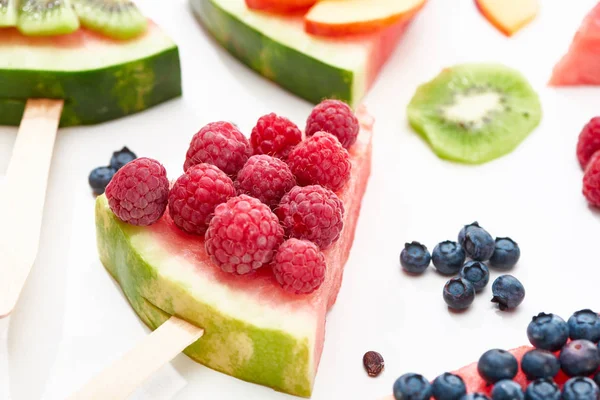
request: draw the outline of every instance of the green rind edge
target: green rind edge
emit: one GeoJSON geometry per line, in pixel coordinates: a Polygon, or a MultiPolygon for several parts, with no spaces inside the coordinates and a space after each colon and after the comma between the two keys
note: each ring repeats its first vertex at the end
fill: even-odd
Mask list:
{"type": "Polygon", "coordinates": [[[143,229],[126,224],[118,220],[110,210],[105,195],[97,197],[95,209],[97,241],[101,262],[119,284],[135,312],[150,329],[154,330],[171,316],[175,315],[205,329],[204,336],[183,352],[201,364],[240,379],[270,387],[276,390],[303,397],[310,397],[314,372],[310,366],[311,349],[306,338],[300,339],[280,330],[261,328],[224,314],[210,305],[200,302],[187,290],[185,282],[176,282],[161,274],[132,244],[131,237],[143,229]],[[251,356],[243,351],[244,346],[252,346],[251,356]]]}

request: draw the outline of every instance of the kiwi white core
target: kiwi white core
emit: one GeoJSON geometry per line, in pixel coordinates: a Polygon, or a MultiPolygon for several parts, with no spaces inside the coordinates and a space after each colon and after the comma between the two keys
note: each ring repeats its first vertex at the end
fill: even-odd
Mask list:
{"type": "Polygon", "coordinates": [[[480,93],[457,94],[454,98],[454,103],[448,106],[443,108],[443,114],[446,119],[450,121],[455,122],[478,126],[483,122],[483,118],[496,111],[502,111],[501,96],[495,92],[484,92],[480,93]]]}

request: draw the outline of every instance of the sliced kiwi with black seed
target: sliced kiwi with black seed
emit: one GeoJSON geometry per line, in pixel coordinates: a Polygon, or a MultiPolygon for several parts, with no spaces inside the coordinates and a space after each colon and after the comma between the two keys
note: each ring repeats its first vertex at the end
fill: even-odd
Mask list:
{"type": "Polygon", "coordinates": [[[17,22],[17,0],[0,0],[0,27],[7,27],[16,26],[17,22]]]}
{"type": "Polygon", "coordinates": [[[67,34],[76,31],[79,27],[79,21],[74,11],[70,0],[20,0],[17,26],[20,32],[28,36],[47,36],[67,34]]]}
{"type": "Polygon", "coordinates": [[[76,13],[79,17],[82,25],[89,29],[100,33],[106,36],[116,39],[124,40],[133,38],[145,32],[147,28],[147,20],[134,3],[130,0],[73,0],[76,13]]]}
{"type": "Polygon", "coordinates": [[[435,153],[443,159],[472,164],[480,164],[508,154],[518,146],[540,122],[542,112],[538,96],[528,82],[518,71],[499,64],[463,64],[444,69],[437,77],[418,88],[407,109],[409,123],[430,145],[435,153]]]}

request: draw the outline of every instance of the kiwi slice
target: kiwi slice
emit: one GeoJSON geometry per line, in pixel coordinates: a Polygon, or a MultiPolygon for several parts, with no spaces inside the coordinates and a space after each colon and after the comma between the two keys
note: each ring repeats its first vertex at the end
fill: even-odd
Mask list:
{"type": "Polygon", "coordinates": [[[16,26],[17,22],[17,0],[0,0],[0,27],[5,27],[16,26]]]}
{"type": "Polygon", "coordinates": [[[46,36],[66,34],[76,31],[79,27],[79,21],[72,7],[70,0],[20,0],[19,11],[17,26],[20,32],[28,36],[46,36]]]}
{"type": "Polygon", "coordinates": [[[147,20],[134,3],[129,0],[74,0],[74,4],[75,10],[80,19],[82,25],[91,30],[95,31],[112,38],[123,40],[129,39],[137,36],[145,32],[147,27],[147,20]]]}
{"type": "Polygon", "coordinates": [[[408,106],[408,120],[411,125],[430,145],[435,153],[441,158],[471,164],[480,164],[502,156],[514,150],[541,121],[541,107],[539,98],[525,78],[516,70],[497,64],[462,64],[445,69],[431,81],[420,86],[408,106]]]}

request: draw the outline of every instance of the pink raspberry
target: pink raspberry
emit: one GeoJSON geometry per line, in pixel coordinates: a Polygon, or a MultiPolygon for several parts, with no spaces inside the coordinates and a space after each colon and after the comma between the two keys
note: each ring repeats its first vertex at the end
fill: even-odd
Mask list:
{"type": "Polygon", "coordinates": [[[340,142],[344,148],[348,149],[351,145],[355,143],[359,132],[359,123],[351,108],[345,103],[338,100],[324,100],[313,109],[307,121],[305,132],[308,137],[318,132],[323,131],[333,134],[340,142]]]}
{"type": "Polygon", "coordinates": [[[583,193],[590,205],[600,208],[600,150],[593,155],[588,164],[586,168],[583,180],[583,193]]]}
{"type": "Polygon", "coordinates": [[[335,193],[330,190],[317,185],[302,187],[297,186],[290,190],[282,199],[276,212],[288,236],[311,241],[316,244],[323,250],[339,239],[343,227],[344,205],[335,193]]]}
{"type": "Polygon", "coordinates": [[[302,134],[298,127],[292,122],[286,118],[277,116],[274,112],[260,117],[252,131],[250,139],[254,154],[266,154],[282,159],[286,159],[292,148],[302,141],[302,134]]]}
{"type": "Polygon", "coordinates": [[[284,242],[279,248],[276,255],[273,270],[275,277],[284,290],[296,294],[307,294],[311,293],[321,286],[325,278],[326,266],[325,257],[315,244],[309,241],[301,240],[292,238],[284,242]]]}
{"type": "Polygon", "coordinates": [[[577,156],[582,169],[585,169],[593,155],[600,150],[600,117],[595,117],[588,122],[582,130],[579,136],[577,148],[577,156]]]}
{"type": "Polygon", "coordinates": [[[283,230],[276,216],[269,207],[252,197],[245,195],[239,195],[216,207],[214,216],[210,222],[205,237],[205,247],[213,262],[224,271],[232,274],[241,275],[247,274],[271,262],[274,256],[275,251],[283,241],[283,230]]]}
{"type": "Polygon", "coordinates": [[[246,194],[256,198],[270,207],[275,207],[279,202],[285,193],[295,186],[295,178],[288,166],[284,161],[267,155],[256,155],[249,158],[248,162],[244,166],[239,172],[235,184],[238,194],[246,194]]]}
{"type": "Polygon", "coordinates": [[[169,213],[176,226],[189,233],[203,235],[208,227],[216,206],[227,201],[231,197],[235,196],[235,188],[231,179],[214,165],[203,163],[192,166],[181,176],[177,180],[171,189],[169,196],[169,213]]]}
{"type": "Polygon", "coordinates": [[[321,185],[335,191],[340,190],[349,179],[351,171],[351,164],[347,150],[343,148],[337,139],[331,134],[324,132],[318,132],[295,147],[290,153],[288,159],[288,163],[292,172],[295,176],[299,185],[321,185]]]}
{"type": "Polygon", "coordinates": [[[106,194],[111,210],[119,219],[132,225],[145,226],[155,223],[163,214],[168,203],[169,185],[165,168],[158,161],[143,157],[129,162],[116,172],[106,189],[106,194]]]}
{"type": "Polygon", "coordinates": [[[214,122],[206,125],[197,133],[193,137],[186,155],[184,166],[184,172],[193,165],[201,163],[208,163],[216,166],[228,175],[234,177],[243,166],[251,155],[251,148],[249,142],[239,130],[232,124],[228,122],[214,122]]]}

